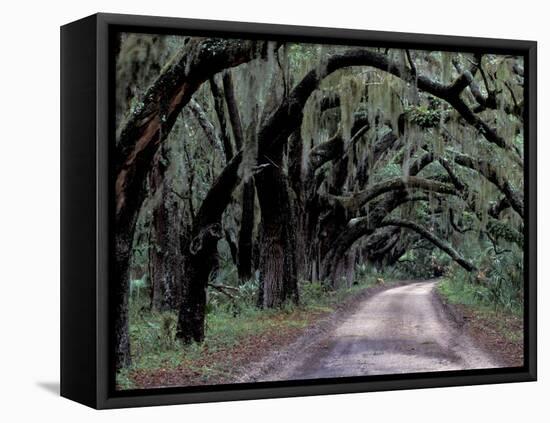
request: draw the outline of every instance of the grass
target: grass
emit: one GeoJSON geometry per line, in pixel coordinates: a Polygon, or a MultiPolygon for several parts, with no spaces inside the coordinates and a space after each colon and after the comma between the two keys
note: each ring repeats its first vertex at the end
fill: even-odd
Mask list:
{"type": "Polygon", "coordinates": [[[117,374],[117,383],[120,389],[130,389],[169,383],[184,385],[211,383],[222,383],[230,378],[239,367],[259,358],[277,344],[284,345],[296,338],[304,329],[334,310],[339,303],[380,281],[380,275],[364,275],[352,285],[335,290],[320,282],[301,282],[300,287],[300,306],[288,305],[276,310],[261,310],[253,304],[255,296],[250,294],[250,286],[246,286],[246,296],[232,302],[225,297],[213,295],[208,308],[204,343],[182,346],[175,338],[177,319],[176,312],[160,312],[148,310],[145,299],[134,298],[130,303],[130,338],[132,354],[132,366],[117,374]]]}
{"type": "Polygon", "coordinates": [[[463,278],[450,276],[443,279],[438,285],[438,292],[452,304],[460,304],[481,311],[509,314],[520,317],[523,313],[522,306],[519,302],[505,301],[496,301],[493,292],[490,288],[480,284],[475,284],[467,281],[463,278]]]}
{"type": "Polygon", "coordinates": [[[470,283],[459,277],[447,277],[440,282],[437,288],[442,297],[449,303],[459,306],[464,314],[466,314],[470,321],[470,325],[486,331],[492,331],[494,336],[503,338],[505,341],[516,344],[521,344],[523,341],[523,314],[522,307],[516,303],[492,301],[490,289],[482,285],[470,283]]]}

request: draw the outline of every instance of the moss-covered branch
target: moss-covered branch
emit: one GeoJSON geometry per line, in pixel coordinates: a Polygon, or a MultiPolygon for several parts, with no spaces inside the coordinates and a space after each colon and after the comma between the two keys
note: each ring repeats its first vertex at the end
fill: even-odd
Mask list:
{"type": "Polygon", "coordinates": [[[467,260],[446,241],[438,237],[431,231],[412,221],[399,219],[384,219],[379,226],[396,226],[409,229],[417,233],[443,251],[449,255],[452,259],[469,272],[476,270],[476,268],[472,263],[467,260]]]}

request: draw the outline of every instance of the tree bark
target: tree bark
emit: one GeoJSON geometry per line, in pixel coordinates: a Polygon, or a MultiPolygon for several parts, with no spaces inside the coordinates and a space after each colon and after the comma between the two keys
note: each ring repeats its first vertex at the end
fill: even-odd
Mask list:
{"type": "Polygon", "coordinates": [[[115,247],[113,268],[113,277],[116,282],[111,285],[111,290],[110,301],[113,312],[114,320],[113,324],[114,328],[115,352],[115,365],[117,370],[127,367],[131,364],[131,358],[128,325],[128,297],[130,274],[130,270],[129,263],[134,230],[137,219],[137,213],[132,216],[132,219],[119,222],[115,234],[115,247]]]}
{"type": "Polygon", "coordinates": [[[281,307],[287,300],[298,303],[297,271],[295,251],[296,247],[295,235],[293,231],[297,224],[289,194],[289,188],[287,179],[275,164],[256,175],[256,183],[258,187],[258,196],[262,210],[260,244],[260,282],[262,286],[262,297],[261,306],[265,308],[281,307]]]}
{"type": "Polygon", "coordinates": [[[244,143],[244,136],[238,106],[235,97],[233,82],[230,70],[225,70],[222,75],[223,89],[227,107],[235,141],[235,144],[237,151],[241,150],[244,143]]]}
{"type": "Polygon", "coordinates": [[[170,192],[165,178],[162,185],[159,202],[153,211],[152,224],[154,239],[151,268],[150,282],[152,286],[152,307],[158,311],[177,310],[181,299],[182,275],[183,267],[182,252],[180,248],[180,230],[180,216],[177,209],[177,203],[170,192]]]}
{"type": "Polygon", "coordinates": [[[250,180],[243,183],[242,203],[241,205],[242,209],[238,245],[238,261],[237,265],[239,278],[242,281],[248,280],[252,278],[252,262],[253,242],[255,189],[253,179],[250,180]]]}
{"type": "Polygon", "coordinates": [[[200,342],[204,341],[205,331],[204,324],[206,311],[207,289],[211,271],[217,264],[217,242],[222,236],[221,224],[215,223],[201,229],[200,232],[194,232],[194,237],[187,247],[184,262],[185,269],[182,300],[180,306],[176,336],[183,343],[200,342]]]}
{"type": "Polygon", "coordinates": [[[220,135],[223,145],[224,154],[227,162],[233,157],[234,151],[229,132],[224,105],[224,98],[223,87],[218,84],[215,75],[208,80],[214,100],[214,107],[220,126],[220,135]]]}

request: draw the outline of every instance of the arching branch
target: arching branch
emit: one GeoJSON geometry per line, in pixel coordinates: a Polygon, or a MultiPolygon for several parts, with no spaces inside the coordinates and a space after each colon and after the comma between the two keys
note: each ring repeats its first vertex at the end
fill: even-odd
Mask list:
{"type": "Polygon", "coordinates": [[[319,144],[312,148],[309,155],[309,169],[313,172],[319,168],[324,164],[339,157],[343,154],[343,148],[344,142],[339,132],[331,138],[329,140],[319,144]]]}
{"type": "Polygon", "coordinates": [[[379,226],[379,223],[396,208],[405,203],[415,201],[423,201],[428,198],[424,196],[411,195],[404,190],[393,191],[387,198],[385,198],[370,211],[368,215],[350,219],[346,227],[337,238],[334,242],[332,247],[327,254],[325,258],[325,274],[328,276],[332,274],[333,270],[337,267],[338,263],[345,254],[353,245],[357,241],[361,238],[373,234],[379,226]]]}
{"type": "Polygon", "coordinates": [[[187,104],[198,87],[211,76],[225,69],[233,67],[251,60],[265,53],[266,41],[244,41],[240,40],[192,38],[186,44],[148,90],[122,129],[118,138],[115,153],[116,179],[115,188],[117,221],[124,219],[131,219],[143,200],[142,185],[158,146],[169,134],[182,108],[187,104]]]}
{"type": "Polygon", "coordinates": [[[406,228],[412,230],[431,242],[433,244],[446,253],[456,262],[462,267],[469,272],[476,270],[475,266],[467,260],[448,243],[442,239],[438,237],[431,231],[412,221],[397,219],[384,219],[380,224],[380,226],[396,226],[406,228]]]}
{"type": "MultiPolygon", "coordinates": [[[[485,222],[487,235],[497,240],[501,238],[516,244],[523,249],[523,236],[521,232],[513,228],[509,225],[498,220],[499,209],[495,209],[495,205],[491,205],[487,211],[487,218],[484,219],[483,211],[478,210],[475,197],[464,183],[462,183],[448,162],[442,162],[451,179],[462,199],[470,210],[474,213],[480,222],[485,222]],[[497,213],[496,217],[493,215],[497,213]]],[[[509,207],[508,199],[504,197],[505,203],[501,199],[499,207],[509,207]]]]}
{"type": "Polygon", "coordinates": [[[429,179],[414,176],[410,176],[406,180],[400,177],[375,184],[370,187],[351,196],[330,196],[328,201],[335,201],[341,204],[342,206],[351,211],[359,211],[365,204],[381,195],[391,191],[411,189],[420,189],[431,192],[439,192],[437,193],[456,195],[456,190],[452,185],[429,179]]]}
{"type": "Polygon", "coordinates": [[[524,203],[523,194],[514,188],[508,180],[498,174],[496,168],[489,162],[483,159],[476,159],[464,154],[455,154],[454,159],[455,163],[465,167],[467,167],[478,172],[499,189],[504,194],[512,208],[523,218],[524,214],[524,203]]]}
{"type": "MultiPolygon", "coordinates": [[[[344,147],[344,141],[340,129],[333,137],[326,141],[317,145],[310,150],[308,161],[308,169],[310,176],[318,169],[326,163],[337,159],[345,154],[344,147]]],[[[351,135],[350,144],[354,143],[370,128],[367,115],[364,113],[356,113],[354,119],[354,123],[351,130],[351,135]]]]}

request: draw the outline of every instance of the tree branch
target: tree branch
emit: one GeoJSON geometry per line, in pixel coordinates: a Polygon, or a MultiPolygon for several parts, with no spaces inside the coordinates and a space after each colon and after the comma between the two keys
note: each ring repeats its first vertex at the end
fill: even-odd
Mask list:
{"type": "Polygon", "coordinates": [[[240,150],[244,144],[244,135],[240,115],[235,95],[232,77],[230,69],[223,72],[222,78],[224,93],[234,137],[236,149],[240,150]]]}
{"type": "Polygon", "coordinates": [[[194,115],[203,131],[207,139],[213,148],[223,153],[226,158],[228,154],[225,150],[221,140],[218,132],[214,126],[206,115],[206,114],[200,105],[195,99],[191,99],[188,106],[192,113],[194,115]]]}
{"type": "Polygon", "coordinates": [[[231,159],[234,154],[228,127],[224,105],[224,97],[223,88],[218,83],[215,76],[209,78],[209,83],[214,100],[214,107],[220,126],[220,137],[223,144],[223,151],[227,162],[231,159]]]}
{"type": "Polygon", "coordinates": [[[462,267],[469,272],[476,270],[476,267],[456,251],[450,244],[438,237],[431,231],[411,221],[398,219],[384,219],[380,224],[380,226],[394,226],[403,227],[412,230],[431,242],[433,244],[446,253],[456,262],[462,267]]]}
{"type": "Polygon", "coordinates": [[[467,167],[478,172],[499,189],[503,193],[513,209],[523,218],[524,214],[524,202],[522,193],[513,188],[510,182],[503,177],[499,176],[494,166],[486,160],[473,158],[464,154],[457,153],[454,157],[454,162],[462,166],[467,167]]]}
{"type": "Polygon", "coordinates": [[[342,206],[351,211],[357,211],[370,201],[383,194],[391,191],[411,189],[416,188],[432,192],[436,192],[446,194],[456,195],[456,190],[452,185],[443,183],[433,180],[412,176],[405,180],[400,177],[378,183],[370,187],[351,196],[329,196],[329,201],[338,201],[342,206]]]}
{"type": "Polygon", "coordinates": [[[230,298],[230,299],[235,300],[235,296],[227,291],[229,290],[233,290],[233,289],[237,290],[236,288],[225,285],[215,284],[208,284],[208,286],[216,290],[230,298]]]}

